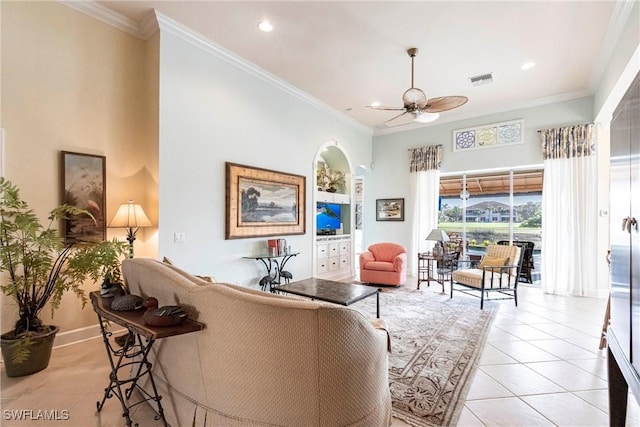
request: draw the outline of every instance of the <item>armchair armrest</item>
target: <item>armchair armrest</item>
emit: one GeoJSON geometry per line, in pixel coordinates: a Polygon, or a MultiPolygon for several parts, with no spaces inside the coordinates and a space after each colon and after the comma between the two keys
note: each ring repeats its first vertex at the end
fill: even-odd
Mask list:
{"type": "Polygon", "coordinates": [[[394,259],[394,271],[399,272],[397,271],[402,271],[407,262],[407,257],[406,253],[402,253],[397,255],[394,259]]]}
{"type": "Polygon", "coordinates": [[[502,266],[482,266],[482,277],[483,289],[488,273],[489,277],[490,288],[494,288],[494,278],[497,280],[499,289],[503,287],[503,278],[505,274],[507,275],[506,282],[506,286],[510,287],[517,284],[518,279],[517,275],[512,274],[514,266],[517,270],[517,266],[507,265],[502,266]],[[512,284],[512,278],[514,279],[512,284]]]}
{"type": "Polygon", "coordinates": [[[371,252],[362,252],[359,257],[360,270],[361,269],[362,270],[367,262],[370,262],[375,260],[371,252]]]}
{"type": "Polygon", "coordinates": [[[459,260],[453,260],[447,261],[451,264],[452,270],[458,269],[459,267],[466,268],[477,268],[477,267],[480,262],[479,260],[461,259],[457,259],[459,260]]]}

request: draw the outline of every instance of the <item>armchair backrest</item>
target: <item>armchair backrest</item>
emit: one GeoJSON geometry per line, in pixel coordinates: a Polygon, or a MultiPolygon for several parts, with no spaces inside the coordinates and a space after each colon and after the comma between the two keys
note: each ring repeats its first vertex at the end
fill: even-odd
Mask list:
{"type": "Polygon", "coordinates": [[[406,253],[406,249],[402,246],[398,244],[384,242],[386,243],[379,243],[371,245],[368,248],[369,252],[371,252],[376,261],[393,262],[394,258],[398,255],[402,253],[406,253]]]}
{"type": "Polygon", "coordinates": [[[503,245],[488,245],[485,254],[487,256],[502,258],[508,258],[507,265],[517,266],[511,269],[511,275],[516,276],[516,278],[519,273],[519,269],[521,262],[521,248],[517,246],[503,245]]]}

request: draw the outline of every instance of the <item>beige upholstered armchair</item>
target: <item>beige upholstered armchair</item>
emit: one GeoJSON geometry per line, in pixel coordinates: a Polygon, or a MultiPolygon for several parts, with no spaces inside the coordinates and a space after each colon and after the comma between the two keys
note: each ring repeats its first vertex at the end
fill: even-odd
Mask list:
{"type": "Polygon", "coordinates": [[[484,299],[514,299],[517,307],[517,288],[522,259],[521,248],[517,246],[491,245],[486,248],[485,255],[476,267],[471,261],[457,261],[458,268],[452,271],[451,294],[452,299],[454,290],[481,297],[480,308],[483,309],[484,299]],[[466,263],[471,263],[472,268],[464,268],[466,263]],[[490,297],[490,293],[499,295],[496,297],[490,297]]]}

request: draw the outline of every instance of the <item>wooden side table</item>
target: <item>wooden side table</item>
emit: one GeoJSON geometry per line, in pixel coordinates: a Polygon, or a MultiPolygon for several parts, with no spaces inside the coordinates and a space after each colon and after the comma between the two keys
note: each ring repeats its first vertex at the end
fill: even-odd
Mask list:
{"type": "Polygon", "coordinates": [[[115,311],[110,309],[110,299],[103,299],[98,291],[90,292],[90,299],[94,310],[97,314],[111,370],[109,377],[110,381],[101,402],[97,402],[97,409],[100,413],[106,400],[114,396],[120,401],[127,427],[132,427],[132,421],[128,412],[131,408],[146,401],[154,401],[157,406],[157,419],[162,419],[164,425],[168,426],[161,403],[162,398],[158,393],[152,373],[152,364],[148,359],[149,352],[157,339],[194,332],[204,329],[204,324],[188,319],[182,324],[177,326],[157,327],[145,325],[142,316],[145,309],[130,311],[115,311]],[[119,348],[111,343],[109,339],[113,334],[107,329],[106,320],[126,328],[129,332],[123,346],[119,348]],[[137,382],[147,375],[153,390],[152,394],[142,389],[137,382]],[[135,388],[139,390],[143,398],[139,401],[132,403],[128,402],[135,388]],[[128,385],[127,390],[122,389],[128,385]]]}
{"type": "Polygon", "coordinates": [[[445,276],[438,268],[438,263],[442,263],[453,259],[453,257],[448,255],[434,255],[430,253],[418,253],[418,272],[417,289],[420,289],[420,284],[425,281],[429,287],[432,280],[442,284],[442,291],[444,294],[446,280],[445,276]]]}

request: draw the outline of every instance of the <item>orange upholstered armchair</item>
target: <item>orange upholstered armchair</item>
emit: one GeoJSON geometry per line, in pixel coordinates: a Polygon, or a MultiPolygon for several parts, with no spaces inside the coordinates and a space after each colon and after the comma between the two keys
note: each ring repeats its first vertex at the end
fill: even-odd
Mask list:
{"type": "Polygon", "coordinates": [[[393,285],[397,286],[402,285],[406,282],[406,277],[407,259],[406,250],[403,246],[393,243],[379,243],[369,246],[368,251],[360,254],[359,262],[360,264],[360,281],[369,283],[393,285]]]}

